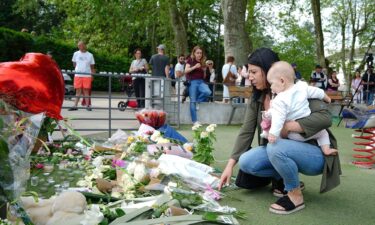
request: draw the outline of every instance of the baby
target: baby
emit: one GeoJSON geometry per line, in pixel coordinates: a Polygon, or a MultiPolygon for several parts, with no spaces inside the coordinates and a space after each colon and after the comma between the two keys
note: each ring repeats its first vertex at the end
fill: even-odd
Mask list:
{"type": "MultiPolygon", "coordinates": [[[[309,116],[311,112],[309,107],[308,98],[314,98],[321,99],[329,103],[330,99],[324,92],[322,89],[310,86],[306,83],[301,81],[294,83],[295,73],[292,67],[288,62],[280,61],[273,64],[267,75],[267,79],[271,86],[272,93],[277,94],[271,101],[270,108],[267,112],[263,112],[263,119],[261,126],[263,129],[262,138],[268,138],[269,143],[275,143],[280,134],[285,122],[295,120],[309,116]]],[[[329,134],[325,129],[306,139],[297,133],[289,133],[287,138],[299,141],[304,141],[312,139],[316,139],[324,154],[327,155],[332,155],[337,154],[337,150],[330,148],[329,134]]]]}

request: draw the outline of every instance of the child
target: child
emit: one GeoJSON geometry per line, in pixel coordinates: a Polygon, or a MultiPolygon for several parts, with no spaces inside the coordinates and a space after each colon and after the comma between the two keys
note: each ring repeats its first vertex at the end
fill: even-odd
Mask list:
{"type": "MultiPolygon", "coordinates": [[[[262,128],[269,128],[268,135],[266,130],[262,133],[262,137],[267,138],[270,143],[274,143],[280,135],[282,129],[286,121],[296,120],[308,116],[311,112],[309,108],[308,98],[315,98],[322,99],[329,103],[330,99],[324,92],[323,90],[315,87],[309,86],[305,82],[299,81],[295,84],[294,81],[295,77],[295,73],[292,67],[288,62],[280,61],[272,65],[267,75],[267,79],[271,86],[272,93],[277,94],[277,96],[271,100],[270,109],[262,115],[264,116],[261,124],[262,128]]],[[[288,134],[288,138],[299,141],[304,141],[310,139],[317,139],[319,145],[325,155],[332,155],[337,154],[337,150],[330,148],[329,134],[325,129],[307,139],[303,138],[300,134],[294,133],[288,134]]]]}

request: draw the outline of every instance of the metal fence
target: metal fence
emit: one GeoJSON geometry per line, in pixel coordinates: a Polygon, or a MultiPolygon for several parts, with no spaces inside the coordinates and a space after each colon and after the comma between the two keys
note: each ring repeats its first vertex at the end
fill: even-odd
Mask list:
{"type": "MultiPolygon", "coordinates": [[[[167,120],[171,125],[179,127],[180,125],[179,117],[180,111],[180,96],[171,92],[171,84],[174,80],[162,77],[153,77],[149,74],[132,74],[105,72],[99,72],[101,73],[90,74],[94,77],[107,77],[108,81],[107,96],[91,95],[91,99],[108,99],[108,105],[104,107],[91,107],[92,110],[104,110],[108,111],[108,117],[103,118],[93,117],[75,117],[70,120],[76,120],[104,121],[108,121],[108,127],[105,129],[101,128],[89,128],[81,127],[74,129],[78,131],[107,131],[109,136],[111,136],[113,130],[112,122],[123,120],[127,121],[131,120],[135,121],[136,117],[126,118],[113,116],[113,110],[121,110],[121,105],[112,105],[112,100],[121,100],[125,102],[138,99],[133,95],[129,95],[124,91],[123,96],[113,96],[112,86],[113,88],[113,82],[119,82],[123,80],[130,83],[124,84],[132,87],[132,79],[141,78],[145,79],[145,84],[146,96],[143,98],[137,98],[145,100],[146,104],[146,108],[160,109],[166,111],[168,116],[167,120]]],[[[64,76],[64,80],[68,80],[75,74],[91,75],[86,73],[78,73],[68,70],[61,70],[64,76]]],[[[65,96],[65,98],[76,98],[73,92],[68,92],[65,96]]],[[[71,89],[73,85],[66,84],[66,91],[71,89]]],[[[122,130],[134,130],[138,128],[132,127],[130,128],[125,128],[122,130]]],[[[84,109],[87,107],[76,107],[79,109],[84,109]]],[[[65,106],[64,109],[69,109],[70,107],[65,106]]],[[[178,81],[176,85],[181,84],[178,81]]],[[[126,108],[126,104],[122,106],[126,108]]]]}

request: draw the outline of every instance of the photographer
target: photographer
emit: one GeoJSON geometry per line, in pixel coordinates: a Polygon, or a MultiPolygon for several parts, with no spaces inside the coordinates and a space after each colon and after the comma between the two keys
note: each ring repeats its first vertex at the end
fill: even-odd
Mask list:
{"type": "Polygon", "coordinates": [[[368,68],[364,74],[362,75],[362,79],[364,87],[364,99],[363,99],[366,103],[367,105],[371,105],[373,104],[375,88],[375,75],[373,72],[373,66],[369,64],[368,63],[368,68]]]}

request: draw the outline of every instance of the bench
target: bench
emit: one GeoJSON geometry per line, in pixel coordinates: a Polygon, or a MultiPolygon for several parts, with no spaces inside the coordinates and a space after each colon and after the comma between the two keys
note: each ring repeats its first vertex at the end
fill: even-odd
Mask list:
{"type": "Polygon", "coordinates": [[[247,104],[245,100],[249,98],[251,96],[252,92],[252,87],[250,86],[236,86],[232,85],[234,86],[227,86],[229,91],[230,101],[232,108],[229,120],[227,124],[228,125],[230,125],[232,121],[234,114],[237,108],[242,108],[246,107],[246,103],[247,104]]]}
{"type": "Polygon", "coordinates": [[[338,91],[328,91],[324,92],[329,96],[327,97],[330,97],[332,102],[334,102],[341,103],[344,99],[342,92],[338,91]]]}

